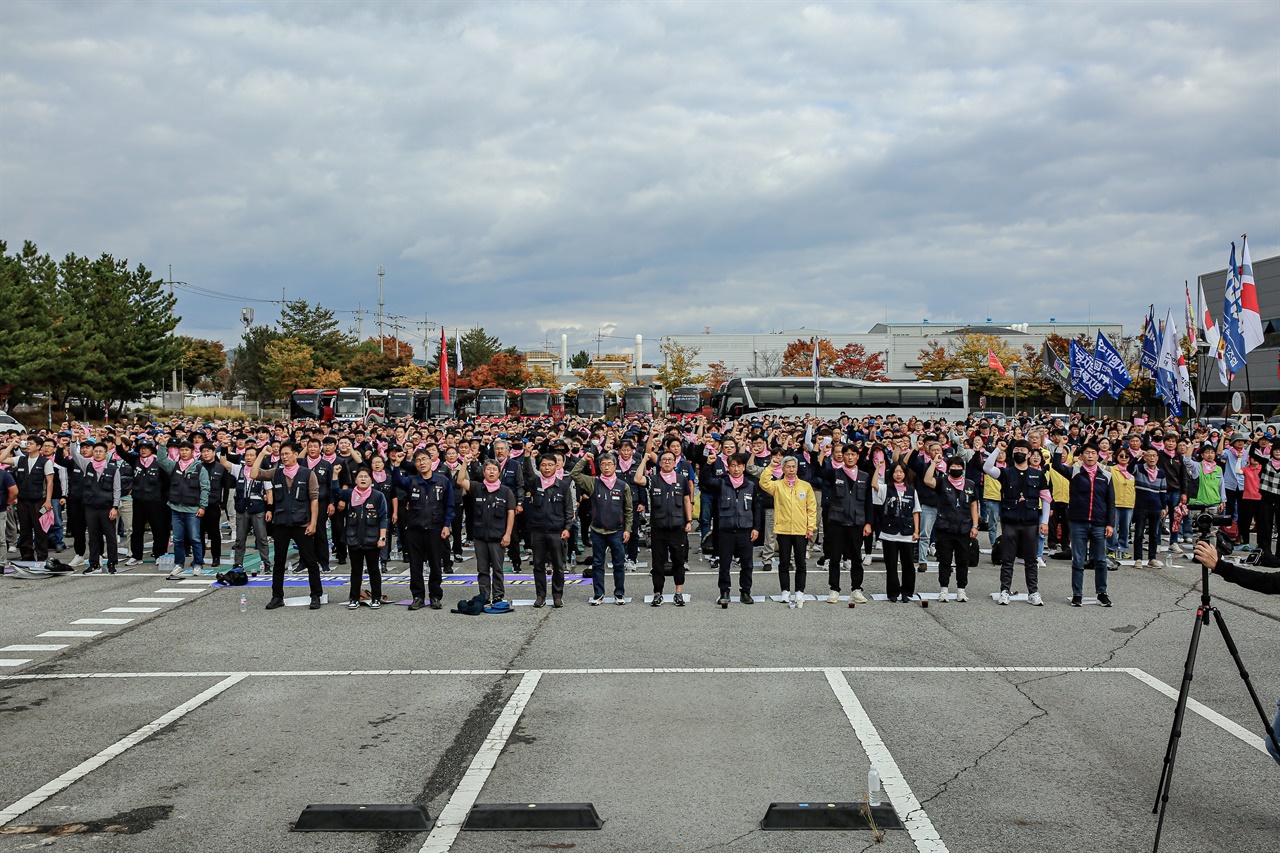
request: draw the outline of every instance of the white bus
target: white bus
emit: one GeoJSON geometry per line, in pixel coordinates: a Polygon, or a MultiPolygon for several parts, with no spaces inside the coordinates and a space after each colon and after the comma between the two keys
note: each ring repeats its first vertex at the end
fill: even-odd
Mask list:
{"type": "Polygon", "coordinates": [[[820,396],[815,395],[813,379],[807,376],[788,377],[736,378],[729,380],[723,390],[716,394],[716,415],[721,418],[738,418],[757,413],[793,418],[815,415],[830,420],[846,414],[853,418],[895,415],[904,420],[913,416],[922,420],[945,418],[949,421],[963,420],[968,410],[968,379],[954,379],[935,381],[873,381],[825,377],[820,379],[820,396]]]}
{"type": "Polygon", "coordinates": [[[338,422],[362,422],[372,424],[384,423],[387,419],[386,410],[388,395],[386,391],[363,388],[344,387],[338,389],[333,405],[334,420],[338,422]]]}

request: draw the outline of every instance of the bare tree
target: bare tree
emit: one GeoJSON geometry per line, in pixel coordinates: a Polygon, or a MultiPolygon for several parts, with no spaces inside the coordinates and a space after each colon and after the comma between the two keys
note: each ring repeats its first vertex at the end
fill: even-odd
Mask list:
{"type": "Polygon", "coordinates": [[[784,354],[782,350],[756,351],[753,356],[753,366],[749,374],[752,377],[771,377],[780,375],[784,359],[784,354]]]}

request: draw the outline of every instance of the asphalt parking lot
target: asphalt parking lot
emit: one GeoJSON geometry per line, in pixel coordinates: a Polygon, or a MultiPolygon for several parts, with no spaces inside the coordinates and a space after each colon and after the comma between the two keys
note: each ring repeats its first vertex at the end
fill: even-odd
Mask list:
{"type": "MultiPolygon", "coordinates": [[[[206,580],[167,581],[148,564],[122,575],[0,581],[0,707],[7,737],[0,787],[0,848],[149,851],[405,851],[862,850],[875,845],[870,832],[765,832],[759,826],[769,802],[844,802],[861,798],[871,759],[907,828],[886,832],[883,851],[1141,850],[1150,848],[1156,824],[1151,812],[1199,594],[1198,567],[1120,569],[1110,579],[1115,607],[1070,608],[1069,564],[1053,561],[1040,577],[1047,606],[995,605],[996,571],[985,559],[969,583],[969,603],[833,605],[812,600],[800,611],[772,602],[717,608],[713,574],[691,575],[689,607],[647,607],[644,571],[627,576],[629,606],[588,607],[589,587],[570,587],[563,610],[517,606],[512,614],[471,617],[395,606],[347,611],[345,587],[331,586],[329,606],[264,611],[268,589],[247,587],[247,612],[239,610],[240,589],[212,589],[206,580]],[[440,822],[432,832],[375,834],[289,832],[309,803],[419,803],[440,822]],[[605,822],[601,831],[459,832],[458,822],[473,803],[592,802],[605,822]]],[[[1261,748],[1261,724],[1216,629],[1203,636],[1161,850],[1271,850],[1280,834],[1279,767],[1261,748]]],[[[1280,693],[1280,602],[1215,581],[1213,591],[1268,711],[1280,693]]],[[[776,573],[756,572],[756,595],[777,592],[776,573]]],[[[447,604],[475,591],[461,578],[448,589],[447,604]]],[[[810,572],[809,593],[825,593],[825,571],[810,572]]],[[[872,572],[866,591],[883,592],[884,575],[872,572]]],[[[936,574],[921,575],[921,591],[936,592],[936,574]]],[[[532,589],[516,584],[512,598],[532,599],[532,589]]]]}

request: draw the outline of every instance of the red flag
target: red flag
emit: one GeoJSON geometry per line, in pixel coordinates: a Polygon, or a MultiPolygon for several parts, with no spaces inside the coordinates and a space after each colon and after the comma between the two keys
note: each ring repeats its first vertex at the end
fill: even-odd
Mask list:
{"type": "Polygon", "coordinates": [[[447,348],[447,342],[445,332],[442,326],[441,333],[441,346],[439,363],[440,369],[440,378],[441,388],[445,405],[450,405],[449,366],[449,354],[447,348]]]}
{"type": "Polygon", "coordinates": [[[988,364],[989,368],[999,372],[1002,376],[1006,376],[1006,371],[999,359],[989,347],[988,354],[988,364]]]}

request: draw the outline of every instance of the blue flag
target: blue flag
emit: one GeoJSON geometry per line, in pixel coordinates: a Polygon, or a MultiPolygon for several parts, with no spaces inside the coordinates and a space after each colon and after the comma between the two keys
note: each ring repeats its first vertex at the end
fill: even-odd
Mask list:
{"type": "Polygon", "coordinates": [[[1087,350],[1073,339],[1070,343],[1070,357],[1072,384],[1072,390],[1092,402],[1108,391],[1108,382],[1105,370],[1087,350]]]}
{"type": "Polygon", "coordinates": [[[1120,395],[1132,380],[1122,357],[1116,349],[1100,330],[1098,334],[1094,352],[1094,356],[1106,369],[1109,381],[1109,394],[1118,399],[1120,395]]]}
{"type": "Polygon", "coordinates": [[[1235,243],[1232,242],[1226,285],[1224,293],[1224,309],[1220,332],[1224,348],[1224,358],[1229,374],[1234,375],[1242,371],[1246,365],[1246,345],[1242,322],[1243,307],[1241,278],[1236,263],[1235,243]]]}
{"type": "Polygon", "coordinates": [[[1141,356],[1140,361],[1140,368],[1154,374],[1158,357],[1159,347],[1158,332],[1154,317],[1154,309],[1152,305],[1144,322],[1141,356]]]}

